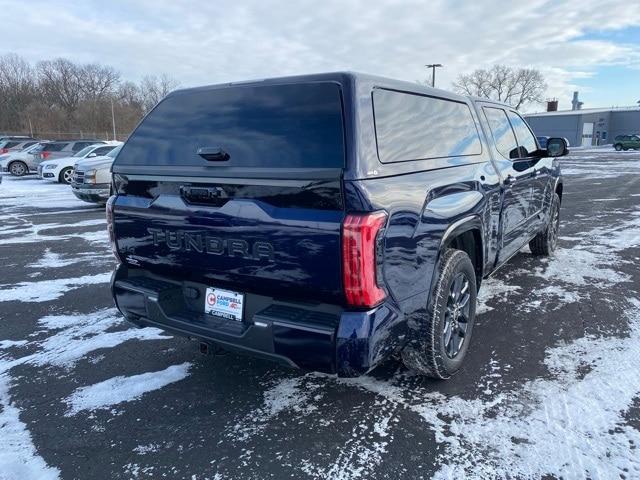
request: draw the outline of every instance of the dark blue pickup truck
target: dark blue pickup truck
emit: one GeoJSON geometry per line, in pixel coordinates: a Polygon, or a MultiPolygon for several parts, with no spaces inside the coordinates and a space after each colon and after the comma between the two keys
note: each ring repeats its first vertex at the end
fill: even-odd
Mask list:
{"type": "Polygon", "coordinates": [[[116,306],[129,321],[139,326],[154,326],[198,340],[203,350],[218,346],[304,368],[346,376],[362,375],[393,354],[400,354],[407,366],[433,378],[448,378],[460,368],[470,344],[475,315],[476,295],[482,281],[528,243],[534,255],[548,255],[555,249],[563,187],[557,157],[568,153],[565,140],[552,138],[542,150],[522,117],[512,108],[486,100],[468,98],[411,83],[353,73],[331,73],[193,88],[173,92],[151,111],[128,140],[113,164],[113,193],[107,208],[111,240],[119,263],[111,282],[116,306]]]}

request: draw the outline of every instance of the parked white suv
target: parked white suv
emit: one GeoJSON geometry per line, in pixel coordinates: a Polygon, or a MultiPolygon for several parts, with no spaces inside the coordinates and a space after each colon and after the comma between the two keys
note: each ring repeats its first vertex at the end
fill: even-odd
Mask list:
{"type": "Polygon", "coordinates": [[[73,175],[73,167],[77,161],[87,158],[92,158],[106,155],[108,153],[122,143],[120,142],[111,142],[108,144],[96,144],[88,146],[78,152],[72,156],[54,159],[41,162],[38,166],[38,176],[42,179],[62,183],[71,184],[73,175]]]}

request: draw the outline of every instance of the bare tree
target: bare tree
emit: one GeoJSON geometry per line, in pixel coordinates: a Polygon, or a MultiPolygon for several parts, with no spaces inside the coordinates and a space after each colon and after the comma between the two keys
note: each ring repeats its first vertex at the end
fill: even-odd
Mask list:
{"type": "Polygon", "coordinates": [[[112,129],[112,105],[120,138],[125,138],[138,123],[146,112],[179,84],[167,75],[145,77],[140,84],[122,80],[119,72],[110,66],[99,64],[78,64],[62,58],[39,62],[35,68],[17,54],[0,55],[0,133],[31,133],[47,138],[67,138],[78,135],[99,137],[108,136],[112,129]]]}
{"type": "Polygon", "coordinates": [[[114,91],[120,81],[120,74],[113,67],[96,64],[86,64],[79,68],[78,71],[82,92],[85,98],[93,100],[103,98],[108,94],[114,91]]]}
{"type": "Polygon", "coordinates": [[[14,54],[0,55],[0,112],[2,112],[4,128],[9,130],[23,128],[28,122],[24,115],[25,106],[32,102],[36,95],[36,84],[34,80],[33,69],[25,60],[14,54]]]}
{"type": "Polygon", "coordinates": [[[146,112],[150,111],[153,107],[169,93],[179,87],[179,83],[174,79],[165,74],[158,76],[146,76],[141,80],[140,89],[144,110],[146,112]]]}
{"type": "Polygon", "coordinates": [[[506,103],[518,109],[523,106],[530,103],[539,103],[543,101],[547,86],[542,75],[539,70],[522,68],[517,70],[503,65],[495,65],[489,70],[479,69],[469,74],[459,75],[453,86],[458,93],[492,99],[506,103]]]}
{"type": "Polygon", "coordinates": [[[50,105],[59,107],[64,111],[68,123],[72,122],[82,96],[83,90],[81,82],[80,67],[66,59],[59,58],[51,61],[43,61],[38,63],[37,68],[39,80],[39,87],[44,98],[50,105]]]}

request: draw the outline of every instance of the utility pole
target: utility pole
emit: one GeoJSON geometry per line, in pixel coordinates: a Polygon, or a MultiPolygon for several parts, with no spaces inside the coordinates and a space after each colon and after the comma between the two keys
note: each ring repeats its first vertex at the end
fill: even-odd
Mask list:
{"type": "Polygon", "coordinates": [[[113,140],[116,140],[116,130],[115,119],[114,110],[113,99],[111,99],[111,109],[112,117],[113,135],[113,140]]]}
{"type": "Polygon", "coordinates": [[[432,87],[435,87],[435,69],[444,66],[441,64],[428,64],[424,66],[432,69],[432,87]]]}

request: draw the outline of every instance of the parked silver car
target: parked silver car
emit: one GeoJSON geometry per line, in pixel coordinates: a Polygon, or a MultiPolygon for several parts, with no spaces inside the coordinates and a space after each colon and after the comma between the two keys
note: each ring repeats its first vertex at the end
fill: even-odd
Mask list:
{"type": "Polygon", "coordinates": [[[16,151],[20,151],[33,145],[39,142],[34,139],[8,139],[0,141],[0,154],[5,154],[16,151]]]}
{"type": "Polygon", "coordinates": [[[31,172],[37,172],[38,166],[42,161],[58,158],[69,157],[73,155],[89,145],[107,143],[100,140],[86,140],[81,140],[42,142],[39,147],[30,150],[29,158],[24,160],[24,168],[18,169],[17,167],[9,170],[12,175],[21,176],[31,172]]]}
{"type": "Polygon", "coordinates": [[[111,165],[123,146],[120,145],[104,156],[81,160],[76,163],[74,169],[73,177],[71,185],[72,191],[77,198],[87,202],[94,203],[105,204],[111,193],[111,165]]]}
{"type": "Polygon", "coordinates": [[[5,172],[10,172],[15,176],[21,176],[29,173],[28,163],[33,158],[31,152],[38,148],[41,142],[34,144],[19,151],[10,151],[5,154],[0,154],[0,171],[5,172]]]}

